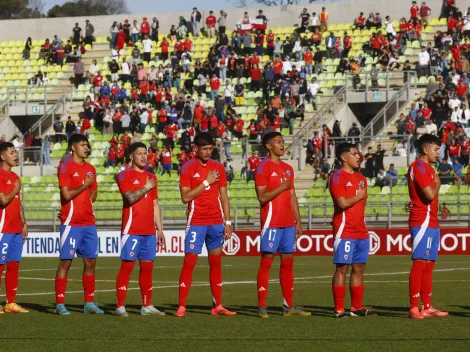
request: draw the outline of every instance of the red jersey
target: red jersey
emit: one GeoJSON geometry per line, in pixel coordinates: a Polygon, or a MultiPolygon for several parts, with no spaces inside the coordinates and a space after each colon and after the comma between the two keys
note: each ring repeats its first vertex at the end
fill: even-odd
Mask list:
{"type": "Polygon", "coordinates": [[[120,142],[122,143],[122,147],[123,149],[127,149],[128,147],[131,143],[131,137],[127,135],[126,137],[126,135],[122,135],[120,138],[120,142]]]}
{"type": "Polygon", "coordinates": [[[343,45],[344,49],[348,49],[352,47],[352,43],[351,38],[350,36],[345,36],[343,39],[343,45]]]}
{"type": "Polygon", "coordinates": [[[196,158],[189,161],[183,165],[180,176],[180,188],[185,187],[193,189],[199,186],[207,177],[210,172],[214,171],[218,171],[219,175],[219,180],[209,186],[192,201],[188,205],[188,225],[214,225],[223,223],[223,215],[221,202],[219,196],[219,188],[227,186],[226,172],[222,164],[214,160],[210,160],[204,165],[196,158]]]}
{"type": "Polygon", "coordinates": [[[451,145],[448,147],[448,151],[450,156],[458,156],[458,155],[460,151],[460,145],[456,145],[451,145]]]}
{"type": "Polygon", "coordinates": [[[282,161],[278,163],[274,162],[268,158],[266,158],[257,166],[255,173],[255,186],[267,186],[267,192],[271,191],[281,186],[284,178],[291,181],[291,188],[282,192],[276,197],[269,202],[261,206],[260,216],[261,218],[261,226],[263,230],[270,228],[282,228],[295,226],[295,221],[292,208],[291,190],[294,190],[294,172],[292,167],[288,164],[282,161]]]}
{"type": "Polygon", "coordinates": [[[102,85],[103,80],[103,76],[99,75],[96,75],[93,79],[93,83],[94,87],[101,87],[102,85]]]}
{"type": "Polygon", "coordinates": [[[419,7],[417,6],[412,6],[410,9],[410,13],[412,18],[417,18],[419,13],[419,7]]]}
{"type": "Polygon", "coordinates": [[[408,180],[408,186],[410,198],[413,206],[410,212],[409,221],[409,227],[422,227],[439,228],[438,213],[438,195],[431,201],[426,199],[423,193],[423,189],[429,186],[434,186],[436,183],[436,172],[429,164],[417,158],[409,167],[407,176],[408,180]]]}
{"type": "Polygon", "coordinates": [[[206,18],[206,25],[209,27],[215,27],[217,20],[215,16],[211,15],[206,18]]]}
{"type": "Polygon", "coordinates": [[[162,164],[171,164],[172,159],[171,152],[169,151],[163,151],[162,154],[162,164]]]}
{"type": "Polygon", "coordinates": [[[358,16],[357,20],[355,21],[357,21],[357,25],[362,26],[365,24],[366,20],[367,19],[363,16],[358,16]]]}
{"type": "Polygon", "coordinates": [[[178,131],[178,126],[175,124],[169,124],[171,125],[167,125],[165,128],[167,134],[167,138],[174,139],[175,139],[176,136],[178,131]]]}
{"type": "Polygon", "coordinates": [[[140,93],[144,95],[147,95],[149,92],[149,88],[150,86],[148,81],[141,81],[140,84],[140,93]]]}
{"type": "Polygon", "coordinates": [[[156,102],[157,102],[161,103],[163,100],[163,96],[164,90],[161,88],[157,88],[155,98],[156,102]]]}
{"type": "Polygon", "coordinates": [[[159,114],[159,122],[161,123],[165,123],[167,122],[168,114],[167,110],[166,110],[162,108],[163,109],[160,109],[158,116],[159,114]]]}
{"type": "MultiPolygon", "coordinates": [[[[339,208],[335,203],[334,209],[333,222],[332,222],[335,239],[340,239],[344,238],[353,239],[367,239],[369,235],[365,222],[365,211],[366,197],[353,206],[346,209],[339,208]]],[[[356,172],[350,173],[341,168],[333,173],[330,177],[329,187],[331,196],[333,200],[343,197],[349,198],[355,196],[361,186],[367,188],[367,179],[362,175],[356,172]]]]}
{"type": "Polygon", "coordinates": [[[313,54],[310,52],[306,52],[304,55],[304,62],[307,64],[312,64],[313,60],[313,54]]]}
{"type": "Polygon", "coordinates": [[[188,50],[189,51],[191,51],[192,47],[192,41],[190,39],[186,39],[184,42],[184,48],[188,50]]]}
{"type": "Polygon", "coordinates": [[[163,40],[161,44],[160,45],[162,49],[163,54],[164,53],[168,53],[170,43],[166,40],[163,40]]]}
{"type": "Polygon", "coordinates": [[[175,48],[177,52],[181,52],[184,51],[184,43],[180,41],[177,41],[175,45],[175,48]]]}
{"type": "Polygon", "coordinates": [[[203,116],[201,120],[201,129],[204,130],[208,130],[209,126],[209,118],[207,116],[203,116]]]}
{"type": "MultiPolygon", "coordinates": [[[[21,203],[20,196],[20,191],[11,201],[6,207],[0,207],[0,234],[18,234],[23,232],[21,221],[20,212],[21,203]]],[[[20,179],[17,174],[13,172],[5,170],[0,167],[0,193],[7,194],[14,190],[16,181],[20,179]]]]}
{"type": "Polygon", "coordinates": [[[276,75],[277,74],[281,74],[283,65],[282,63],[283,62],[279,60],[275,60],[273,63],[273,69],[276,75]]]}
{"type": "Polygon", "coordinates": [[[222,137],[222,136],[225,131],[225,125],[221,124],[220,123],[217,127],[217,135],[218,137],[222,137]]]}
{"type": "Polygon", "coordinates": [[[314,151],[317,152],[321,152],[322,150],[322,139],[319,137],[314,137],[312,141],[314,146],[314,151]]]}
{"type": "Polygon", "coordinates": [[[239,119],[235,121],[236,131],[242,133],[243,131],[244,124],[245,122],[243,121],[245,120],[239,119]]]}
{"type": "Polygon", "coordinates": [[[467,92],[467,86],[463,83],[459,83],[456,87],[456,91],[458,96],[465,96],[467,92]]]}
{"type": "Polygon", "coordinates": [[[133,100],[137,100],[138,98],[138,89],[135,87],[134,86],[131,90],[131,99],[133,100]]]}
{"type": "Polygon", "coordinates": [[[257,167],[261,162],[261,161],[258,157],[254,156],[252,156],[248,158],[248,162],[250,167],[250,170],[255,170],[257,167]]]}
{"type": "Polygon", "coordinates": [[[217,78],[211,78],[210,81],[210,86],[212,90],[218,90],[220,87],[220,80],[217,78]]]}
{"type": "MultiPolygon", "coordinates": [[[[156,235],[156,230],[154,218],[154,200],[158,199],[157,190],[157,186],[155,188],[151,190],[142,198],[137,202],[131,205],[123,198],[122,220],[121,231],[123,235],[156,235]]],[[[148,178],[152,179],[157,182],[156,176],[146,171],[140,172],[133,169],[128,169],[119,173],[116,178],[121,195],[130,191],[138,191],[144,187],[148,178]]]]}
{"type": "Polygon", "coordinates": [[[61,208],[60,217],[62,225],[71,226],[90,226],[95,225],[95,218],[91,198],[91,191],[97,190],[96,171],[92,165],[86,162],[80,165],[73,160],[71,156],[61,162],[58,169],[59,188],[66,186],[72,189],[75,189],[84,184],[86,177],[91,174],[94,179],[92,186],[82,192],[77,197],[67,202],[61,195],[61,208]]]}
{"type": "Polygon", "coordinates": [[[430,115],[432,111],[430,108],[422,108],[424,109],[420,109],[422,110],[420,111],[424,118],[428,120],[430,115]]]}

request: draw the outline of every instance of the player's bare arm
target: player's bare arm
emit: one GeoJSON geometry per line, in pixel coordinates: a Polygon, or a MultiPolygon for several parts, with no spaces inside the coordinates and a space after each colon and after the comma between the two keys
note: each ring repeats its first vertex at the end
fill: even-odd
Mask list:
{"type": "Polygon", "coordinates": [[[92,190],[91,192],[90,190],[90,195],[92,203],[94,203],[97,199],[98,191],[96,190],[92,190]]]}
{"type": "Polygon", "coordinates": [[[344,210],[353,206],[363,199],[367,198],[367,189],[363,186],[359,186],[359,190],[358,190],[356,195],[352,197],[340,197],[334,200],[336,205],[344,210]]]}
{"type": "Polygon", "coordinates": [[[136,191],[130,191],[123,194],[123,198],[131,205],[134,204],[143,198],[148,192],[156,187],[156,183],[154,179],[148,178],[147,179],[146,184],[140,189],[136,191]]]}
{"type": "Polygon", "coordinates": [[[300,213],[299,211],[298,200],[294,189],[290,189],[291,201],[291,205],[294,217],[296,224],[296,239],[300,237],[302,234],[302,230],[300,213]]]}
{"type": "Polygon", "coordinates": [[[232,234],[232,228],[230,220],[230,207],[227,189],[226,187],[220,187],[219,190],[220,200],[221,198],[222,209],[224,214],[225,224],[224,239],[227,240],[231,238],[232,234]]]}
{"type": "Polygon", "coordinates": [[[162,221],[161,215],[161,211],[158,199],[155,199],[153,203],[154,203],[154,218],[157,234],[157,245],[162,247],[165,243],[165,237],[164,237],[162,221]]]}
{"type": "Polygon", "coordinates": [[[67,186],[64,186],[60,187],[60,191],[63,198],[67,201],[73,200],[75,198],[83,192],[92,186],[94,181],[94,177],[92,175],[88,175],[85,180],[83,184],[78,187],[74,189],[67,186]]]}
{"type": "MultiPolygon", "coordinates": [[[[184,204],[186,204],[194,200],[197,196],[203,192],[206,187],[206,186],[203,181],[203,183],[193,189],[189,187],[182,187],[180,188],[181,198],[184,204]]],[[[219,174],[216,170],[209,173],[205,181],[210,185],[214,183],[219,180],[220,175],[219,174]]]]}
{"type": "Polygon", "coordinates": [[[291,181],[283,177],[281,183],[281,185],[275,189],[271,191],[267,191],[267,186],[256,186],[256,189],[257,197],[261,205],[263,205],[270,202],[280,194],[285,191],[290,189],[291,185],[291,181]]]}
{"type": "Polygon", "coordinates": [[[15,182],[15,186],[14,188],[11,192],[7,193],[0,193],[0,206],[5,207],[11,202],[20,191],[21,189],[21,184],[20,180],[18,180],[15,182]]]}
{"type": "Polygon", "coordinates": [[[25,216],[24,211],[23,203],[20,203],[20,214],[21,222],[23,230],[23,238],[25,241],[28,235],[28,228],[25,216]]]}

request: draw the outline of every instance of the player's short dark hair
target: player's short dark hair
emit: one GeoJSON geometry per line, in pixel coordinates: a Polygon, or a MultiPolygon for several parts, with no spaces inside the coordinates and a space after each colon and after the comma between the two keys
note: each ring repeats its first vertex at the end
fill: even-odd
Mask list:
{"type": "Polygon", "coordinates": [[[15,148],[13,144],[10,142],[3,142],[5,143],[0,143],[0,154],[4,153],[6,151],[10,148],[15,148]]]}
{"type": "Polygon", "coordinates": [[[335,152],[335,157],[337,161],[342,163],[341,158],[341,157],[344,153],[349,152],[354,148],[357,148],[357,145],[352,143],[346,142],[342,142],[344,143],[339,144],[336,149],[335,152]]]}
{"type": "Polygon", "coordinates": [[[138,148],[145,148],[143,149],[147,150],[147,146],[142,142],[134,142],[136,143],[132,143],[129,147],[129,154],[131,154],[135,152],[138,148]]]}
{"type": "Polygon", "coordinates": [[[279,132],[270,132],[263,136],[262,140],[262,144],[266,149],[266,146],[270,141],[276,137],[281,136],[282,138],[282,134],[279,132]]]}
{"type": "Polygon", "coordinates": [[[69,148],[70,148],[75,144],[77,144],[82,142],[86,142],[89,144],[87,137],[82,134],[74,134],[69,138],[68,143],[69,148]]]}
{"type": "Polygon", "coordinates": [[[196,135],[194,140],[194,144],[199,147],[199,146],[214,145],[214,138],[207,132],[201,132],[196,135]]]}
{"type": "Polygon", "coordinates": [[[424,153],[424,148],[427,144],[431,144],[439,146],[441,145],[441,140],[436,135],[428,134],[423,134],[418,140],[416,145],[419,153],[422,154],[424,153]]]}

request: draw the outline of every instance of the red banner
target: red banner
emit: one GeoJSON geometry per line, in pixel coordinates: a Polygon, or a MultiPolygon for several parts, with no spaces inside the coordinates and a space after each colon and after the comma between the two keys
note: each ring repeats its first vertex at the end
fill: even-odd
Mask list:
{"type": "MultiPolygon", "coordinates": [[[[411,253],[412,243],[408,229],[369,229],[370,239],[370,255],[408,255],[411,253]]],[[[332,255],[333,251],[333,235],[330,230],[312,230],[306,231],[297,241],[297,246],[296,255],[305,256],[321,256],[332,255]]],[[[259,231],[240,230],[235,231],[231,239],[225,242],[223,249],[224,253],[229,256],[258,256],[259,252],[260,240],[259,231]]],[[[464,228],[446,228],[441,230],[441,237],[439,254],[450,255],[468,254],[468,250],[470,247],[470,229],[464,228]]]]}

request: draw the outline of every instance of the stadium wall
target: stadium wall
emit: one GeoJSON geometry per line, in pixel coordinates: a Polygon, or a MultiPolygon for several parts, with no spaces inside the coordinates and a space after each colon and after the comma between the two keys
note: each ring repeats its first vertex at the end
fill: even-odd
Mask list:
{"type": "MultiPolygon", "coordinates": [[[[384,19],[387,14],[391,16],[394,21],[402,17],[410,18],[411,1],[371,0],[346,0],[341,2],[282,6],[223,9],[227,14],[227,28],[232,29],[242,16],[244,11],[248,11],[251,16],[255,17],[259,9],[262,8],[265,15],[268,19],[270,27],[287,27],[300,23],[298,16],[304,7],[308,8],[310,13],[315,12],[320,13],[323,6],[327,7],[330,17],[329,23],[352,23],[361,11],[367,16],[369,12],[379,12],[384,19]]],[[[43,40],[57,34],[62,38],[71,36],[74,25],[77,21],[83,29],[85,24],[85,20],[89,18],[95,29],[95,36],[110,36],[109,30],[113,21],[124,22],[125,18],[131,21],[136,18],[140,24],[142,17],[147,17],[151,21],[151,17],[157,17],[160,22],[160,33],[168,33],[172,24],[177,25],[179,16],[183,16],[188,20],[192,9],[188,8],[189,11],[160,13],[155,11],[143,14],[131,14],[111,16],[97,16],[33,19],[17,20],[6,20],[0,21],[0,40],[24,40],[29,36],[33,39],[43,40]]],[[[428,0],[427,2],[433,11],[431,17],[439,17],[442,0],[428,0]]],[[[209,10],[201,11],[204,18],[209,14],[209,10]]],[[[217,17],[219,14],[218,8],[214,8],[217,17]]],[[[215,6],[220,8],[221,2],[215,6]]],[[[129,1],[130,7],[133,1],[129,1]]],[[[194,5],[197,6],[197,0],[194,5]]]]}
{"type": "MultiPolygon", "coordinates": [[[[369,229],[370,239],[370,246],[369,255],[410,255],[412,247],[412,243],[408,229],[369,229]]],[[[330,229],[322,230],[307,230],[297,241],[297,248],[296,255],[305,256],[331,256],[333,252],[333,235],[330,229]]],[[[23,257],[58,257],[60,240],[59,233],[30,233],[24,245],[23,250],[23,257]]],[[[258,256],[260,243],[259,231],[247,230],[239,230],[234,232],[232,238],[224,243],[223,251],[226,256],[258,256]]],[[[448,255],[456,255],[467,254],[470,247],[470,229],[460,228],[442,228],[441,233],[441,240],[439,254],[448,255]]],[[[184,242],[185,230],[165,231],[165,245],[155,254],[159,256],[184,256],[184,242]]],[[[120,232],[99,232],[99,256],[106,257],[118,257],[120,253],[120,232]]],[[[201,255],[208,256],[205,246],[201,255]]]]}

